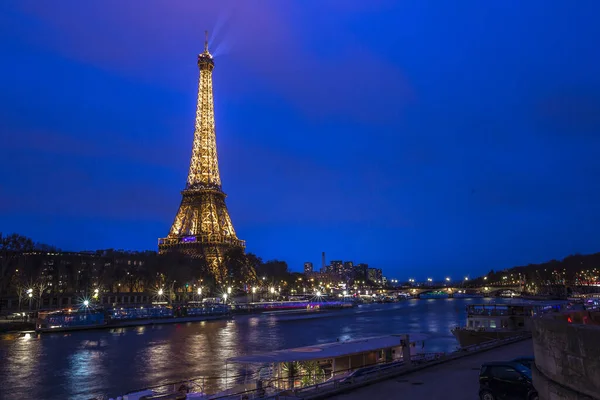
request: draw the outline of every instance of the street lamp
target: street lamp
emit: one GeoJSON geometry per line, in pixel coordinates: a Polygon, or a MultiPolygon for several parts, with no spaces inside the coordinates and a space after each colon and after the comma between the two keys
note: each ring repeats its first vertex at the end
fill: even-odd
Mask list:
{"type": "Polygon", "coordinates": [[[161,296],[162,296],[164,292],[162,288],[158,290],[158,295],[161,296]]]}
{"type": "Polygon", "coordinates": [[[448,282],[450,282],[450,277],[446,277],[445,280],[448,282]]]}
{"type": "Polygon", "coordinates": [[[319,291],[317,291],[316,294],[317,297],[321,297],[321,292],[319,291]]]}
{"type": "Polygon", "coordinates": [[[86,307],[90,306],[89,305],[89,301],[87,299],[83,301],[83,305],[86,307]]]}
{"type": "Polygon", "coordinates": [[[229,287],[227,289],[227,294],[231,294],[232,289],[233,288],[229,287]]]}
{"type": "Polygon", "coordinates": [[[227,293],[225,293],[223,294],[224,302],[225,303],[227,303],[227,297],[228,297],[227,293]]]}
{"type": "Polygon", "coordinates": [[[202,288],[200,287],[197,289],[197,293],[199,296],[202,295],[202,288]]]}

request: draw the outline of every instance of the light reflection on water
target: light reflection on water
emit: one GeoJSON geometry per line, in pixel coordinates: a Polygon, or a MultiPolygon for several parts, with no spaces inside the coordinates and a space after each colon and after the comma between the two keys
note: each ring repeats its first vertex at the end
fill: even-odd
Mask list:
{"type": "Polygon", "coordinates": [[[0,341],[0,399],[41,398],[45,399],[82,398],[106,398],[150,386],[206,376],[204,383],[208,391],[221,390],[228,383],[245,381],[237,376],[246,372],[245,366],[227,363],[227,382],[225,367],[227,358],[266,351],[343,340],[396,333],[429,333],[424,351],[453,351],[458,344],[449,330],[457,325],[465,325],[465,304],[488,302],[488,299],[430,299],[425,300],[408,300],[400,303],[367,305],[351,310],[336,312],[320,318],[307,319],[269,315],[241,316],[229,321],[224,320],[195,323],[152,326],[32,336],[27,339],[14,335],[2,337],[0,341]]]}

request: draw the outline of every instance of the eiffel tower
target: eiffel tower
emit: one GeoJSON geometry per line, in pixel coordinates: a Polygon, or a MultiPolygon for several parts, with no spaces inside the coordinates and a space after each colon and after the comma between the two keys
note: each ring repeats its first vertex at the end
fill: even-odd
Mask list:
{"type": "Polygon", "coordinates": [[[226,195],[222,190],[217,157],[212,78],[212,72],[214,68],[214,60],[208,49],[208,33],[206,32],[204,52],[198,55],[198,66],[200,71],[193,147],[186,187],[182,192],[182,200],[171,229],[167,237],[159,239],[158,245],[160,254],[171,252],[179,252],[195,257],[204,257],[213,273],[217,282],[223,282],[226,278],[226,271],[223,265],[223,258],[226,251],[234,247],[245,248],[245,242],[237,238],[225,202],[226,195]]]}

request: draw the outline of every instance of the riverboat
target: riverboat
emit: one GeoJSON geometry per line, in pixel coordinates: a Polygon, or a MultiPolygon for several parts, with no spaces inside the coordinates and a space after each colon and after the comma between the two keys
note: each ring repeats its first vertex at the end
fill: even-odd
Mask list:
{"type": "Polygon", "coordinates": [[[455,293],[454,293],[452,297],[455,298],[483,298],[484,296],[483,294],[479,293],[468,293],[465,291],[459,291],[455,293]]]}
{"type": "Polygon", "coordinates": [[[356,306],[356,303],[351,301],[330,301],[326,300],[322,301],[317,301],[302,300],[298,301],[283,301],[261,302],[257,302],[235,305],[233,311],[237,313],[271,313],[294,312],[310,312],[326,310],[335,310],[352,308],[356,306]]]}
{"type": "Polygon", "coordinates": [[[57,332],[137,326],[161,324],[193,322],[229,317],[230,313],[229,306],[222,304],[189,304],[176,306],[157,304],[142,306],[133,306],[113,307],[106,309],[89,306],[51,311],[43,311],[39,312],[35,330],[42,333],[49,332],[57,332]]]}
{"type": "Polygon", "coordinates": [[[461,347],[465,347],[476,345],[495,340],[499,340],[527,334],[531,331],[531,317],[549,312],[558,312],[566,306],[566,302],[542,303],[530,303],[492,304],[474,304],[466,306],[467,316],[467,322],[466,326],[453,328],[452,332],[458,341],[461,347]]]}
{"type": "Polygon", "coordinates": [[[51,311],[39,311],[35,329],[37,332],[64,331],[90,329],[103,327],[107,325],[107,321],[105,312],[102,308],[87,307],[79,309],[66,309],[51,311]]]}
{"type": "Polygon", "coordinates": [[[218,393],[210,395],[193,389],[202,387],[196,384],[199,380],[171,384],[166,388],[147,389],[126,394],[122,399],[137,400],[144,398],[187,399],[237,399],[264,398],[270,396],[283,395],[292,391],[307,390],[317,384],[320,388],[351,382],[355,377],[367,378],[371,374],[384,371],[388,372],[406,365],[413,361],[421,361],[426,359],[425,355],[417,353],[417,349],[422,348],[419,344],[427,338],[423,335],[416,334],[406,335],[391,335],[327,343],[230,358],[226,360],[228,364],[239,364],[256,372],[248,375],[244,382],[218,393]]]}
{"type": "Polygon", "coordinates": [[[432,291],[434,292],[430,292],[422,293],[418,295],[419,299],[444,299],[449,298],[449,294],[443,291],[432,291]]]}

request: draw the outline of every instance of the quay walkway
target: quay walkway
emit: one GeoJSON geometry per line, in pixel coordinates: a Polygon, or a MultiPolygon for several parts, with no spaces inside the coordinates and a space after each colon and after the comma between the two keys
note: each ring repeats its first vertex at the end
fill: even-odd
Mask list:
{"type": "Polygon", "coordinates": [[[477,400],[479,387],[478,377],[481,364],[492,361],[506,361],[522,356],[533,356],[533,347],[531,338],[465,356],[460,358],[395,377],[355,389],[345,393],[325,397],[334,400],[393,399],[433,399],[456,400],[477,400]]]}

